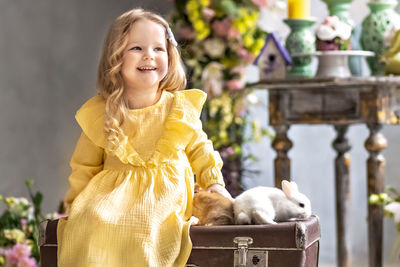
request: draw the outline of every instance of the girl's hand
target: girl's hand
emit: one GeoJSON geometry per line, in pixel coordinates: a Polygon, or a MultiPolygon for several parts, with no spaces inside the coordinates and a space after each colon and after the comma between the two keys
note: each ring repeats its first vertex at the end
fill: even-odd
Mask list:
{"type": "Polygon", "coordinates": [[[210,192],[213,192],[218,193],[231,200],[233,200],[232,196],[230,194],[222,185],[218,184],[212,184],[206,189],[210,192]]]}

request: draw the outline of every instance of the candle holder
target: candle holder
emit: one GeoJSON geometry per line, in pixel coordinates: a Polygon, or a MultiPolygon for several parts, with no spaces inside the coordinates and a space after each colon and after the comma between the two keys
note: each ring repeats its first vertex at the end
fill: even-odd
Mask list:
{"type": "MultiPolygon", "coordinates": [[[[285,19],[284,22],[290,27],[291,31],[286,40],[286,48],[290,54],[305,53],[311,53],[316,51],[315,44],[316,39],[314,34],[310,28],[315,24],[316,20],[317,19],[311,18],[307,19],[285,19]]],[[[299,77],[313,77],[312,67],[311,69],[312,57],[310,56],[302,56],[293,58],[293,63],[292,67],[288,70],[287,75],[294,78],[299,77]]]]}

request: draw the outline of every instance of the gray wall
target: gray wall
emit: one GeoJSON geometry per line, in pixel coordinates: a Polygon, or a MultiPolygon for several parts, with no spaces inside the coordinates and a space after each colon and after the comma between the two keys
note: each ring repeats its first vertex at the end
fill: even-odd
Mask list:
{"type": "Polygon", "coordinates": [[[56,210],[58,203],[62,198],[68,185],[69,161],[79,134],[80,130],[74,119],[75,111],[90,97],[96,93],[95,87],[97,67],[105,34],[112,21],[123,12],[134,7],[144,7],[165,15],[172,3],[153,0],[130,1],[126,0],[111,1],[101,0],[88,0],[84,1],[74,0],[63,1],[43,0],[30,1],[24,0],[6,0],[0,2],[0,142],[1,146],[0,157],[0,195],[27,196],[24,180],[31,178],[36,179],[36,188],[41,190],[45,196],[43,205],[44,211],[48,212],[56,210]]]}
{"type": "MultiPolygon", "coordinates": [[[[164,14],[171,6],[170,1],[135,1],[121,0],[117,1],[95,0],[80,1],[76,0],[64,1],[40,0],[33,1],[13,0],[0,1],[0,142],[1,146],[0,157],[0,194],[11,196],[28,196],[23,181],[30,177],[36,180],[36,188],[42,191],[45,197],[43,207],[45,212],[55,211],[67,188],[67,179],[69,172],[68,163],[80,131],[74,119],[75,112],[85,100],[95,94],[96,71],[103,39],[108,28],[113,19],[124,11],[139,5],[146,8],[152,8],[164,14]]],[[[293,126],[288,135],[295,144],[289,154],[292,160],[293,179],[298,182],[300,189],[311,197],[314,212],[321,217],[322,231],[320,263],[334,263],[336,254],[335,231],[333,162],[335,154],[330,144],[336,135],[330,126],[293,126]]],[[[360,125],[351,127],[348,136],[353,147],[350,153],[352,158],[351,181],[352,202],[351,213],[351,238],[356,266],[365,266],[367,257],[366,216],[366,171],[365,162],[368,156],[362,145],[369,134],[364,126],[360,125]]],[[[262,170],[260,175],[245,180],[245,187],[251,187],[259,184],[272,186],[273,178],[272,162],[275,154],[270,147],[269,139],[260,144],[253,145],[248,148],[260,157],[260,162],[253,167],[262,170]]],[[[400,136],[400,127],[385,127],[383,132],[388,140],[389,146],[384,153],[387,160],[387,183],[400,187],[399,179],[400,167],[400,144],[396,141],[400,136]]],[[[356,0],[352,6],[352,15],[358,24],[368,12],[365,4],[366,0],[356,0]]],[[[393,241],[394,229],[391,220],[385,220],[385,259],[389,258],[390,247],[393,241]]],[[[325,6],[321,1],[312,0],[312,15],[321,19],[327,14],[325,6]]],[[[267,117],[265,108],[252,109],[252,114],[266,125],[267,117]]],[[[287,31],[287,26],[277,23],[276,27],[284,36],[287,31]]],[[[249,79],[257,79],[256,71],[250,68],[249,79]]],[[[258,92],[260,96],[265,104],[266,92],[258,92]]],[[[266,20],[265,24],[276,24],[266,20]]]]}

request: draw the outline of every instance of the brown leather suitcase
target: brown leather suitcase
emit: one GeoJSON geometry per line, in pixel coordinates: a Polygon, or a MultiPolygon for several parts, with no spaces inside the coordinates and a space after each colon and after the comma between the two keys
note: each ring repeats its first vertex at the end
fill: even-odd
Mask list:
{"type": "MultiPolygon", "coordinates": [[[[243,267],[247,266],[266,267],[314,267],[318,266],[318,262],[320,231],[319,220],[315,215],[306,220],[280,223],[273,225],[237,225],[215,226],[191,226],[190,233],[193,245],[193,249],[186,266],[191,267],[243,267]]],[[[41,223],[40,228],[40,236],[39,240],[41,259],[41,267],[57,267],[57,240],[56,233],[58,220],[52,221],[48,220],[41,223]]]]}

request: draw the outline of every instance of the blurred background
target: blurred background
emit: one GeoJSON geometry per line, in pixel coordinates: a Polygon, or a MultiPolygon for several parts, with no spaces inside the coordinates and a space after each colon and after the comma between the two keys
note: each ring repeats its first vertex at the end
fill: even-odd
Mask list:
{"type": "MultiPolygon", "coordinates": [[[[30,1],[22,0],[0,0],[0,168],[0,194],[4,196],[29,197],[23,181],[32,177],[35,181],[34,189],[43,192],[43,213],[55,212],[68,187],[69,161],[81,131],[74,119],[75,112],[86,100],[97,93],[95,86],[97,69],[104,37],[112,21],[123,12],[134,7],[141,7],[166,15],[173,9],[174,1],[150,0],[139,0],[133,1],[121,0],[109,1],[105,0],[65,1],[43,0],[30,1]]],[[[336,244],[334,184],[334,164],[335,153],[331,146],[336,134],[331,126],[291,126],[288,137],[295,143],[289,153],[292,163],[292,179],[298,183],[300,190],[310,197],[314,212],[321,218],[321,235],[320,266],[334,265],[336,261],[336,244]]],[[[351,206],[349,210],[350,218],[351,249],[353,266],[366,266],[368,258],[367,244],[366,161],[368,156],[363,145],[369,134],[365,125],[355,125],[350,128],[347,135],[351,145],[351,206]]],[[[263,138],[260,143],[250,143],[243,148],[258,157],[259,161],[251,167],[260,170],[258,174],[245,178],[243,184],[245,188],[261,185],[273,186],[273,160],[275,155],[268,138],[263,138]]],[[[390,145],[383,153],[386,159],[386,183],[400,189],[400,127],[388,126],[382,130],[390,145]]],[[[260,25],[269,31],[276,32],[282,40],[289,32],[288,27],[280,21],[283,17],[273,17],[261,12],[260,25]]],[[[267,94],[264,90],[255,92],[262,104],[250,109],[250,116],[260,121],[261,126],[268,127],[267,94]]],[[[385,218],[384,235],[384,258],[386,263],[390,264],[390,252],[396,233],[393,221],[385,218]]],[[[367,0],[357,0],[352,3],[350,12],[355,23],[359,25],[369,11],[366,5],[367,0]]],[[[323,1],[311,0],[311,15],[321,21],[329,13],[323,1]]],[[[246,80],[255,82],[258,78],[257,67],[249,66],[246,73],[246,80]]]]}

